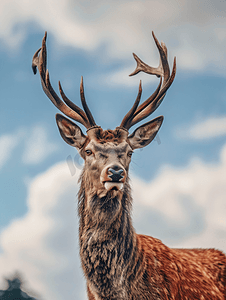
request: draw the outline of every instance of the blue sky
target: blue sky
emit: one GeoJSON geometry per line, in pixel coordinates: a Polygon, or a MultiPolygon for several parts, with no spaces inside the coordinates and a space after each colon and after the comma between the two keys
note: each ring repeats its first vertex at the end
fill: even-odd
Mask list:
{"type": "Polygon", "coordinates": [[[151,1],[43,1],[2,0],[0,4],[0,52],[1,56],[0,89],[1,108],[0,115],[0,290],[3,276],[10,276],[16,271],[21,272],[29,287],[38,293],[44,299],[86,299],[84,282],[79,263],[78,249],[76,201],[77,181],[82,165],[75,150],[61,139],[55,121],[56,109],[42,91],[39,76],[32,73],[31,64],[33,54],[40,47],[45,30],[47,33],[48,67],[52,84],[57,91],[59,79],[66,94],[71,100],[80,105],[79,88],[81,74],[84,78],[86,98],[97,123],[104,128],[115,128],[133,104],[137,94],[140,78],[143,83],[143,101],[154,91],[159,80],[146,74],[138,74],[132,78],[128,76],[134,69],[136,64],[132,56],[133,51],[147,63],[153,66],[158,66],[158,53],[151,34],[152,29],[160,41],[164,41],[168,47],[170,67],[177,56],[177,72],[175,80],[160,107],[154,112],[153,117],[164,115],[165,119],[157,138],[147,148],[135,151],[130,168],[134,202],[133,218],[136,231],[159,238],[170,247],[216,247],[226,252],[226,86],[226,3],[222,1],[151,1]]]}

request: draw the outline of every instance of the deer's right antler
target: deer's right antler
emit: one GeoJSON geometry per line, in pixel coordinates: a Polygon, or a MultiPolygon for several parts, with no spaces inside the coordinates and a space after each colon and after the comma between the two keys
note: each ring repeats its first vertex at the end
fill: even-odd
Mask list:
{"type": "Polygon", "coordinates": [[[56,107],[63,113],[72,119],[82,124],[88,129],[96,126],[94,119],[87,105],[84,94],[83,78],[81,78],[80,91],[81,100],[83,107],[84,111],[68,99],[63,91],[63,90],[61,85],[59,81],[59,87],[60,93],[64,101],[61,100],[52,87],[50,82],[48,69],[46,69],[47,58],[46,43],[47,33],[46,31],[42,41],[42,47],[36,51],[33,57],[32,64],[32,68],[35,75],[38,69],[40,74],[41,82],[43,89],[45,93],[56,107]]]}
{"type": "Polygon", "coordinates": [[[134,125],[145,118],[152,114],[161,103],[168,89],[171,85],[175,77],[176,71],[176,57],[174,60],[173,69],[171,75],[167,58],[167,49],[164,43],[159,43],[153,32],[152,33],[153,37],[160,54],[160,62],[158,67],[156,68],[151,67],[146,64],[135,54],[133,55],[137,63],[137,66],[134,72],[129,75],[132,76],[142,71],[149,74],[155,75],[160,78],[160,82],[155,92],[145,101],[138,107],[140,100],[142,91],[141,82],[140,82],[138,95],[136,100],[131,110],[126,114],[121,123],[120,127],[127,129],[127,130],[134,125]]]}

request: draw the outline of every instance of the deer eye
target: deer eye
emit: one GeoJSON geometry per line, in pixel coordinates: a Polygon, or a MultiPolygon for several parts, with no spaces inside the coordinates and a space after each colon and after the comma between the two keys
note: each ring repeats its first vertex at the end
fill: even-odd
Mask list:
{"type": "Polygon", "coordinates": [[[92,153],[92,151],[88,149],[86,150],[85,151],[88,156],[90,156],[92,153]]]}
{"type": "Polygon", "coordinates": [[[127,157],[131,157],[133,153],[133,151],[129,151],[127,155],[129,156],[127,157]]]}

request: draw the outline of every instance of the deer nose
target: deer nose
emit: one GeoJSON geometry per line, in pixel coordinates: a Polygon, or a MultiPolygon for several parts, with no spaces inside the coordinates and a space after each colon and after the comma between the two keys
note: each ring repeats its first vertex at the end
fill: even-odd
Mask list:
{"type": "Polygon", "coordinates": [[[107,171],[108,177],[114,182],[120,182],[124,177],[124,170],[121,168],[117,166],[111,166],[113,167],[109,167],[107,171]]]}

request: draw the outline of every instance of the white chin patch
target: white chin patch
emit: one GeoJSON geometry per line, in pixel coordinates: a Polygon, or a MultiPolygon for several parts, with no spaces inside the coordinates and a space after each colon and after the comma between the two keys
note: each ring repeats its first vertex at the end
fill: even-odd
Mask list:
{"type": "Polygon", "coordinates": [[[116,189],[121,190],[123,187],[123,183],[119,182],[105,182],[104,185],[106,190],[108,190],[108,191],[114,188],[118,188],[116,189]]]}

